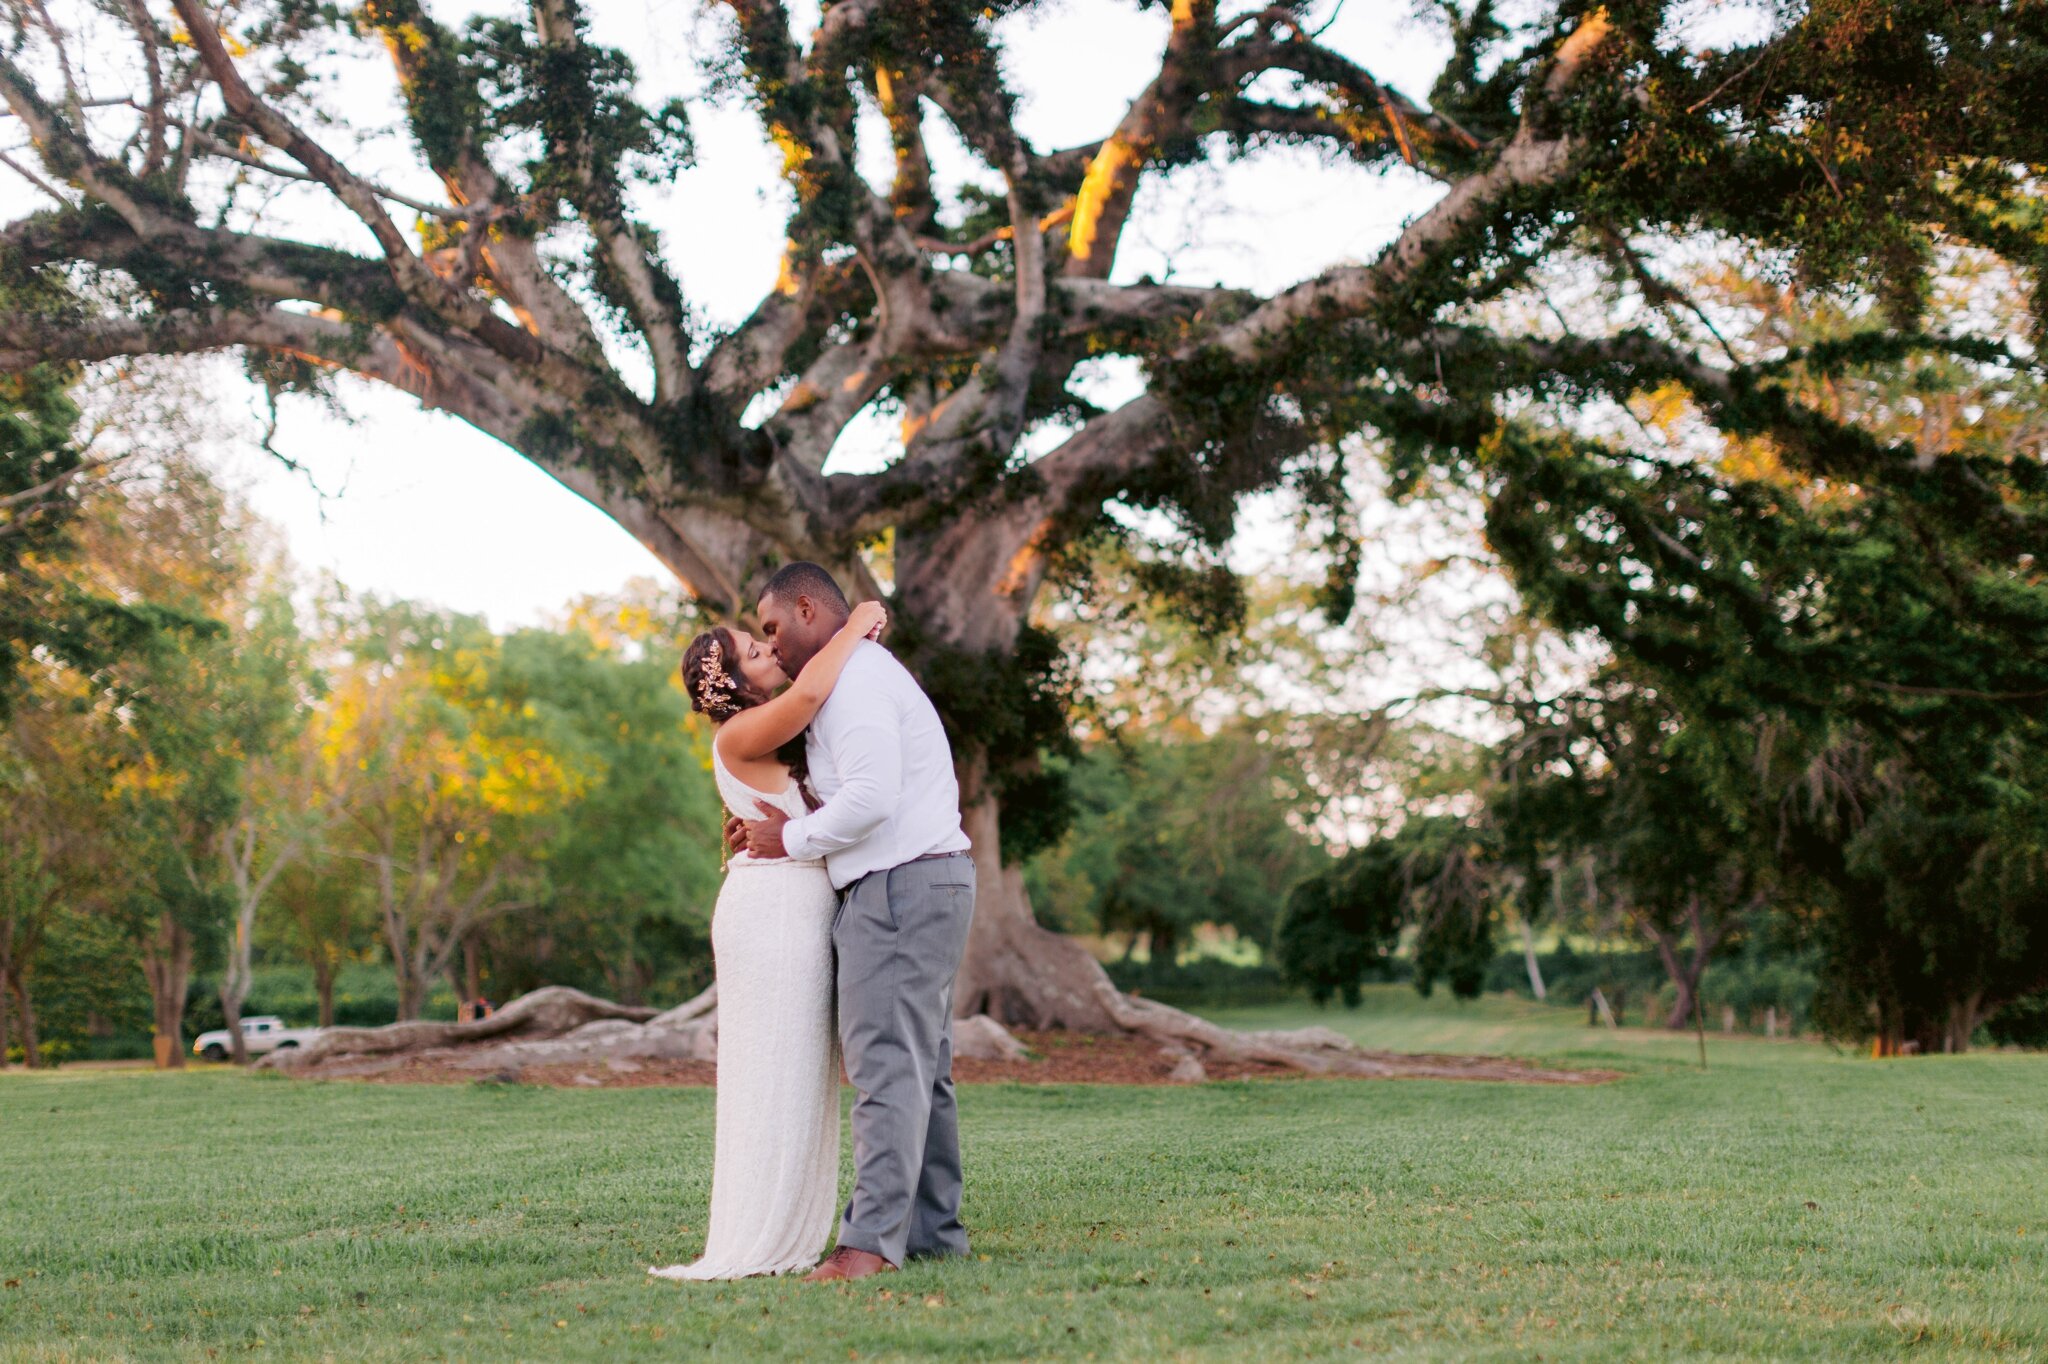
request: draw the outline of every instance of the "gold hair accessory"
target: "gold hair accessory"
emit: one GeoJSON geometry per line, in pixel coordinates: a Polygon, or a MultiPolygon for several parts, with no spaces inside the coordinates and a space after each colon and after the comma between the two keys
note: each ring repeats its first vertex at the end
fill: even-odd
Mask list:
{"type": "Polygon", "coordinates": [[[698,687],[698,703],[709,713],[730,700],[730,696],[736,689],[731,679],[722,666],[722,644],[714,639],[705,655],[698,687]],[[718,692],[727,693],[723,699],[716,696],[718,692]]]}

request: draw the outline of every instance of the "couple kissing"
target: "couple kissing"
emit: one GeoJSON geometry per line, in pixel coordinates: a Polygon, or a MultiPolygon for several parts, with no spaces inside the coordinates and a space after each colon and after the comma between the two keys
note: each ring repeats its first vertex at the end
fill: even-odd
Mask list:
{"type": "Polygon", "coordinates": [[[973,912],[975,879],[949,746],[935,707],[900,662],[878,642],[887,616],[876,602],[851,607],[829,572],[812,563],[791,563],[770,578],[758,603],[759,636],[723,626],[698,635],[686,649],[681,673],[693,707],[716,725],[711,754],[732,856],[711,924],[718,994],[715,1162],[707,1242],[699,1260],[649,1271],[671,1280],[727,1279],[811,1269],[811,1282],[861,1278],[898,1267],[909,1257],[964,1255],[968,1250],[952,1069],[951,999],[973,912]],[[819,1264],[832,1231],[838,1181],[841,1058],[853,1089],[854,1191],[838,1218],[836,1249],[819,1264]]]}

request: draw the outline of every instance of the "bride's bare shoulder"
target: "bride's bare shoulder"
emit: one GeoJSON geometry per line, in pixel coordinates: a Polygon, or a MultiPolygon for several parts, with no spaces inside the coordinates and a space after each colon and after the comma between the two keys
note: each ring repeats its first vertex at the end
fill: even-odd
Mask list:
{"type": "Polygon", "coordinates": [[[735,760],[720,744],[723,727],[713,736],[712,747],[719,765],[742,786],[759,795],[772,796],[787,790],[790,782],[789,768],[773,758],[750,760],[735,760]]]}

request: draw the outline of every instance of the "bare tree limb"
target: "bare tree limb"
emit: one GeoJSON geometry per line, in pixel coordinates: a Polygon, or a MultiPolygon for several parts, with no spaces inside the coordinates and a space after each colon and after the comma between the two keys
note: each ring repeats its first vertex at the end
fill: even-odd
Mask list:
{"type": "Polygon", "coordinates": [[[1183,127],[1200,93],[1199,59],[1212,49],[1215,38],[1215,0],[1179,0],[1173,7],[1171,25],[1158,76],[1130,107],[1118,127],[1093,156],[1078,194],[1068,237],[1068,257],[1063,268],[1065,273],[1107,278],[1144,169],[1159,144],[1183,127]]]}
{"type": "MultiPolygon", "coordinates": [[[[172,118],[148,106],[133,105],[147,117],[154,115],[156,121],[180,127],[208,157],[230,161],[279,178],[314,184],[324,183],[310,172],[280,165],[235,148],[187,121],[172,118]]],[[[376,197],[449,222],[470,222],[493,212],[503,212],[497,206],[477,207],[454,207],[432,203],[406,195],[366,180],[365,184],[376,197]]]]}
{"type": "MultiPolygon", "coordinates": [[[[525,329],[569,355],[600,363],[602,351],[589,317],[541,263],[531,233],[525,230],[480,231],[476,246],[492,283],[525,329]]],[[[416,129],[433,119],[432,100],[446,97],[446,86],[457,80],[475,81],[473,76],[459,71],[445,53],[450,37],[428,16],[417,10],[406,13],[399,32],[387,34],[387,48],[416,129]]],[[[440,177],[452,202],[461,207],[501,211],[508,197],[496,171],[476,144],[475,129],[465,126],[455,134],[453,147],[443,138],[423,136],[419,139],[433,171],[440,177]]]]}
{"type": "Polygon", "coordinates": [[[199,0],[172,0],[215,84],[219,87],[230,111],[295,160],[323,184],[370,230],[383,253],[384,264],[405,296],[468,331],[512,359],[553,369],[559,376],[574,379],[572,372],[551,362],[548,346],[494,315],[485,303],[437,276],[415,252],[387,215],[374,188],[350,171],[281,112],[255,94],[232,60],[220,33],[199,0]]]}
{"type": "MultiPolygon", "coordinates": [[[[689,339],[685,328],[681,292],[651,246],[652,231],[626,222],[612,168],[599,168],[586,130],[571,143],[551,149],[567,165],[581,188],[576,205],[597,241],[610,277],[616,280],[636,330],[646,342],[654,364],[656,405],[682,400],[695,390],[697,378],[689,363],[689,339]]],[[[535,0],[532,10],[536,34],[542,46],[573,55],[580,48],[575,0],[535,0]]],[[[556,98],[573,98],[588,92],[562,92],[556,98]]],[[[572,60],[562,64],[567,71],[582,69],[572,60]]]]}
{"type": "Polygon", "coordinates": [[[279,111],[255,94],[234,63],[215,23],[198,0],[171,0],[230,111],[295,160],[324,185],[371,231],[397,281],[409,295],[426,301],[445,292],[443,285],[427,270],[382,207],[374,187],[357,177],[279,111]]]}

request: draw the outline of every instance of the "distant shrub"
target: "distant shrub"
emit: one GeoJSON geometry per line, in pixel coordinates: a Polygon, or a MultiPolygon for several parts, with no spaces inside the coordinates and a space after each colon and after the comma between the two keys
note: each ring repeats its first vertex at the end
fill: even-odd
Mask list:
{"type": "Polygon", "coordinates": [[[1405,911],[1397,882],[1400,853],[1390,842],[1379,842],[1354,851],[1322,873],[1295,886],[1276,930],[1274,957],[1286,979],[1304,988],[1318,1004],[1340,996],[1347,1007],[1358,1007],[1364,982],[1382,978],[1396,947],[1405,911]]]}
{"type": "Polygon", "coordinates": [[[1270,964],[1241,965],[1212,957],[1203,957],[1169,968],[1133,961],[1111,962],[1105,969],[1119,989],[1134,991],[1162,1003],[1183,1008],[1213,1008],[1246,1007],[1278,1003],[1298,998],[1301,991],[1270,964]]]}
{"type": "MultiPolygon", "coordinates": [[[[1811,958],[1804,953],[1773,951],[1760,941],[1740,952],[1711,962],[1701,980],[1701,1012],[1709,1028],[1720,1029],[1723,1008],[1734,1008],[1740,1027],[1762,1032],[1767,1011],[1775,1007],[1782,1031],[1789,1034],[1811,1029],[1817,978],[1811,958]]],[[[1613,1002],[1625,998],[1627,1022],[1660,1022],[1670,1008],[1675,992],[1654,951],[1648,950],[1578,952],[1566,941],[1554,951],[1537,955],[1549,1003],[1584,1007],[1596,986],[1613,1002]]],[[[1523,952],[1507,951],[1495,955],[1486,971],[1486,989],[1533,996],[1523,952]]]]}
{"type": "MultiPolygon", "coordinates": [[[[54,1066],[79,1056],[79,1048],[72,1042],[63,1038],[44,1040],[39,1037],[38,1046],[40,1060],[44,1066],[54,1066]]],[[[25,1063],[26,1057],[25,1048],[18,1044],[10,1044],[5,1051],[5,1059],[8,1064],[17,1065],[25,1063]]]]}
{"type": "Polygon", "coordinates": [[[1461,998],[1477,997],[1486,983],[1497,917],[1492,880],[1486,872],[1485,833],[1460,817],[1431,816],[1409,819],[1396,833],[1358,846],[1293,889],[1275,935],[1275,957],[1287,978],[1301,984],[1318,1003],[1340,995],[1348,1007],[1357,1007],[1364,982],[1388,979],[1404,930],[1414,929],[1411,980],[1426,997],[1440,981],[1461,998]]]}
{"type": "Polygon", "coordinates": [[[1989,1040],[1995,1044],[2048,1050],[2048,992],[2041,992],[2020,998],[2002,1007],[1989,1021],[1985,1030],[1989,1040]]]}
{"type": "MultiPolygon", "coordinates": [[[[334,1025],[375,1028],[397,1020],[397,985],[388,967],[378,963],[350,963],[339,972],[334,993],[334,1025]]],[[[310,968],[289,964],[257,968],[243,1015],[276,1015],[292,1026],[313,1026],[318,1022],[319,1000],[310,968]]],[[[217,977],[195,979],[188,996],[186,1031],[188,1037],[227,1026],[219,999],[217,977]]],[[[458,1002],[450,988],[442,983],[430,993],[422,1016],[432,1020],[454,1020],[458,1002]]]]}

